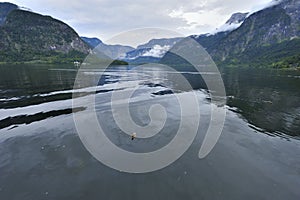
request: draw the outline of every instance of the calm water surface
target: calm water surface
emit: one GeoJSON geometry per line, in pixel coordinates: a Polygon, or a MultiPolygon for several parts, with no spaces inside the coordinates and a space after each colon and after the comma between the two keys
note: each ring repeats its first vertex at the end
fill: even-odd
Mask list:
{"type": "MultiPolygon", "coordinates": [[[[221,69],[227,93],[227,114],[224,129],[220,139],[211,153],[204,159],[198,159],[198,152],[209,124],[210,114],[210,98],[199,76],[187,73],[186,77],[191,83],[198,96],[201,115],[200,129],[194,143],[182,157],[171,165],[161,170],[146,174],[127,174],[109,168],[94,159],[82,144],[77,134],[72,115],[72,99],[73,88],[76,72],[72,67],[64,66],[0,66],[0,199],[29,199],[190,199],[300,199],[300,73],[261,70],[257,69],[221,69]]],[[[109,134],[106,136],[118,146],[126,150],[136,152],[148,152],[163,147],[174,137],[180,121],[180,113],[173,93],[186,93],[176,86],[176,81],[171,78],[173,74],[160,68],[133,69],[129,66],[120,66],[109,69],[98,83],[96,95],[96,109],[98,118],[109,134]],[[136,123],[142,125],[149,123],[148,108],[155,103],[159,103],[165,107],[168,115],[166,126],[158,135],[150,139],[138,139],[133,142],[119,130],[112,118],[109,105],[112,91],[127,92],[134,82],[139,88],[131,98],[132,116],[136,123]],[[118,83],[118,88],[113,87],[118,83]]],[[[86,71],[86,76],[97,77],[97,70],[86,71]]],[[[86,108],[80,107],[74,112],[81,112],[86,108]]]]}

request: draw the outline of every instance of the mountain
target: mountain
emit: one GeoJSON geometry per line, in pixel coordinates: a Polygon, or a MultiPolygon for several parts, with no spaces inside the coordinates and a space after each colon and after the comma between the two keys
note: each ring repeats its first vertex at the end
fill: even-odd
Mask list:
{"type": "Polygon", "coordinates": [[[0,25],[1,27],[4,23],[8,14],[13,10],[18,9],[18,6],[14,4],[5,2],[4,3],[0,2],[0,25]]]}
{"type": "Polygon", "coordinates": [[[90,48],[78,35],[70,26],[60,21],[49,16],[45,16],[28,11],[19,9],[16,5],[0,4],[0,14],[4,20],[0,29],[0,62],[26,62],[33,61],[53,63],[60,62],[72,62],[76,60],[82,61],[89,52],[90,48]]]}
{"type": "Polygon", "coordinates": [[[240,13],[235,13],[227,20],[225,24],[208,34],[205,35],[213,35],[219,33],[226,32],[230,32],[240,27],[243,22],[244,22],[247,17],[249,13],[242,13],[238,12],[240,13]]]}
{"type": "Polygon", "coordinates": [[[299,61],[300,57],[300,1],[296,0],[286,0],[284,1],[273,1],[273,5],[269,7],[254,13],[247,17],[241,25],[236,29],[227,34],[217,42],[217,45],[213,45],[213,47],[208,48],[208,51],[216,61],[222,65],[248,66],[261,67],[277,67],[281,68],[286,67],[300,67],[299,61]]]}
{"type": "Polygon", "coordinates": [[[225,24],[231,25],[234,24],[239,24],[243,22],[244,22],[244,20],[248,17],[246,16],[250,13],[243,13],[237,12],[239,13],[234,13],[230,18],[225,24]]]}
{"type": "Polygon", "coordinates": [[[94,38],[85,37],[81,37],[81,39],[87,43],[91,48],[95,48],[97,46],[103,42],[99,39],[94,37],[94,38]]]}
{"type": "MultiPolygon", "coordinates": [[[[214,31],[213,32],[199,35],[195,35],[189,36],[191,38],[197,41],[206,51],[210,53],[216,50],[221,42],[222,41],[226,38],[228,34],[229,34],[234,30],[238,28],[241,25],[248,15],[248,13],[234,13],[227,21],[226,23],[219,28],[214,31]]],[[[173,65],[173,67],[180,67],[185,66],[185,68],[190,70],[193,71],[192,66],[183,59],[178,56],[173,54],[167,51],[163,58],[162,58],[158,61],[163,64],[169,65],[173,65]]],[[[176,69],[181,71],[181,68],[176,69]]],[[[216,61],[215,57],[214,58],[216,61]]]]}
{"type": "MultiPolygon", "coordinates": [[[[173,38],[151,39],[148,43],[140,45],[134,50],[126,53],[126,56],[121,59],[134,64],[138,64],[150,62],[159,62],[164,55],[179,41],[183,38],[173,38]]],[[[217,47],[220,41],[232,31],[237,28],[241,25],[248,15],[248,13],[234,13],[230,18],[224,25],[217,29],[212,33],[197,35],[189,36],[199,42],[206,49],[211,51],[217,47]]],[[[174,56],[167,55],[167,60],[174,59],[174,56]]]]}
{"type": "Polygon", "coordinates": [[[124,58],[125,53],[130,51],[134,50],[134,48],[129,46],[117,45],[108,45],[102,42],[100,39],[96,38],[81,37],[83,40],[93,48],[97,48],[100,52],[102,52],[109,57],[113,59],[116,59],[123,56],[124,58]]]}
{"type": "Polygon", "coordinates": [[[169,38],[153,39],[148,42],[148,43],[140,45],[135,49],[126,53],[125,56],[119,58],[133,64],[138,64],[147,63],[151,62],[152,63],[158,62],[167,52],[171,48],[179,41],[183,38],[169,38]]]}
{"type": "Polygon", "coordinates": [[[240,27],[243,22],[244,22],[248,15],[248,13],[234,13],[226,22],[226,23],[211,33],[203,34],[199,35],[195,35],[189,36],[194,39],[199,43],[209,52],[210,52],[216,49],[221,41],[230,33],[234,30],[240,27]]]}
{"type": "MultiPolygon", "coordinates": [[[[224,66],[268,67],[277,68],[300,68],[300,0],[274,0],[269,6],[259,11],[252,13],[234,13],[231,17],[225,24],[211,33],[199,35],[190,36],[203,46],[212,57],[219,67],[224,66]]],[[[176,64],[179,66],[189,66],[187,62],[168,52],[160,61],[167,64],[176,64]]]]}
{"type": "Polygon", "coordinates": [[[129,46],[117,45],[109,45],[102,43],[95,48],[98,50],[99,50],[109,57],[113,59],[116,59],[122,57],[126,54],[126,52],[132,51],[134,48],[129,46]]]}
{"type": "Polygon", "coordinates": [[[204,34],[196,36],[196,35],[189,36],[194,39],[200,44],[209,52],[211,52],[213,50],[218,47],[218,45],[222,39],[223,39],[231,32],[229,31],[221,31],[223,32],[218,32],[214,34],[204,34]]]}
{"type": "Polygon", "coordinates": [[[167,46],[171,47],[175,45],[175,44],[183,38],[179,37],[176,37],[178,38],[169,38],[153,39],[148,42],[149,43],[143,44],[138,46],[137,49],[154,48],[154,46],[158,46],[156,45],[163,46],[167,46]]]}
{"type": "MultiPolygon", "coordinates": [[[[268,6],[263,9],[253,13],[235,13],[229,18],[225,24],[209,34],[196,35],[190,36],[203,46],[219,66],[237,66],[260,67],[287,68],[300,68],[300,0],[273,0],[268,6]]],[[[184,62],[167,51],[175,44],[177,39],[154,39],[132,51],[127,52],[123,60],[136,64],[148,62],[166,62],[164,63],[184,62]]]]}

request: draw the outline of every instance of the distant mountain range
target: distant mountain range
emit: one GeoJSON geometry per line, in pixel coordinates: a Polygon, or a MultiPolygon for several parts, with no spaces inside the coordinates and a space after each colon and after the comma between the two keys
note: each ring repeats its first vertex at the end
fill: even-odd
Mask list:
{"type": "MultiPolygon", "coordinates": [[[[274,0],[268,7],[254,13],[234,13],[231,17],[225,24],[211,33],[198,35],[194,35],[190,36],[203,46],[208,52],[219,66],[235,66],[258,67],[287,68],[300,68],[300,0],[274,0]]],[[[148,44],[140,46],[137,49],[126,54],[125,60],[132,63],[142,63],[147,61],[158,62],[164,60],[177,59],[168,54],[166,46],[155,46],[160,44],[160,40],[153,40],[148,44]]],[[[163,39],[164,42],[169,41],[171,44],[175,39],[163,39]]],[[[171,48],[172,44],[167,47],[171,48]]]]}
{"type": "Polygon", "coordinates": [[[163,38],[161,39],[153,39],[148,42],[148,43],[140,45],[135,49],[126,53],[124,56],[120,57],[120,59],[130,63],[132,64],[136,64],[153,62],[157,62],[164,56],[166,52],[170,50],[170,48],[174,46],[177,42],[181,40],[183,38],[163,38]]]}
{"type": "MultiPolygon", "coordinates": [[[[177,37],[179,38],[173,38],[151,39],[148,43],[140,45],[135,49],[131,51],[127,52],[125,56],[120,58],[120,59],[133,64],[139,64],[153,62],[153,63],[161,61],[161,60],[171,48],[183,38],[177,37]]],[[[248,13],[234,13],[231,17],[224,25],[214,31],[214,33],[190,36],[192,38],[201,43],[201,45],[207,47],[212,46],[216,46],[219,41],[229,33],[240,26],[247,17],[248,13]]]]}
{"type": "Polygon", "coordinates": [[[102,44],[102,41],[99,39],[95,37],[91,38],[87,37],[81,37],[81,39],[87,43],[91,48],[94,48],[100,44],[102,44]]]}
{"type": "MultiPolygon", "coordinates": [[[[115,45],[104,44],[100,39],[96,38],[79,37],[77,33],[70,27],[66,24],[49,16],[45,16],[25,10],[20,9],[18,6],[8,3],[0,3],[0,62],[11,62],[40,61],[52,63],[59,62],[70,62],[74,60],[82,61],[87,54],[94,48],[102,52],[109,57],[114,59],[118,58],[133,64],[137,64],[151,62],[158,62],[167,55],[169,50],[175,44],[183,38],[158,39],[154,39],[145,44],[140,45],[135,49],[129,46],[115,45]]],[[[231,17],[225,24],[214,31],[206,34],[188,36],[201,44],[208,52],[219,66],[242,66],[263,67],[286,68],[295,68],[300,67],[300,0],[274,0],[270,6],[254,13],[235,13],[231,17]]]]}
{"type": "Polygon", "coordinates": [[[134,48],[129,46],[117,45],[108,45],[102,42],[100,39],[96,38],[81,37],[83,41],[90,45],[91,48],[97,48],[98,51],[100,51],[109,57],[113,59],[116,59],[124,56],[126,53],[127,52],[134,50],[134,48]]]}
{"type": "Polygon", "coordinates": [[[96,38],[81,37],[86,43],[90,45],[91,48],[95,48],[111,58],[116,59],[120,59],[129,63],[134,64],[153,62],[158,62],[171,47],[175,44],[183,38],[173,38],[151,39],[148,43],[139,45],[135,50],[133,47],[120,45],[108,45],[102,42],[100,39],[96,38]]]}

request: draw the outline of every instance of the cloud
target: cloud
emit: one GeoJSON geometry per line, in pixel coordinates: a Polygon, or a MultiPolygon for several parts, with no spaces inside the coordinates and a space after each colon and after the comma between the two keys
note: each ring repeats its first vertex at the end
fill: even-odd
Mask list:
{"type": "Polygon", "coordinates": [[[169,16],[173,18],[177,18],[182,20],[185,21],[185,26],[181,27],[177,27],[178,30],[182,29],[187,30],[193,30],[202,29],[202,33],[204,31],[208,32],[210,28],[211,29],[217,26],[224,21],[224,16],[220,14],[219,15],[218,9],[220,8],[216,8],[212,10],[200,10],[195,12],[191,11],[183,11],[183,8],[181,8],[177,10],[172,10],[169,14],[169,16]]]}
{"type": "Polygon", "coordinates": [[[225,24],[209,33],[211,35],[213,35],[220,32],[232,31],[238,28],[242,25],[243,22],[236,24],[232,23],[234,24],[225,24]]]}
{"type": "Polygon", "coordinates": [[[249,12],[254,7],[261,3],[267,3],[272,0],[249,0],[245,1],[235,0],[145,0],[141,1],[131,0],[87,0],[85,1],[79,0],[11,0],[13,3],[30,8],[34,11],[44,14],[49,15],[64,21],[73,27],[79,34],[89,36],[96,36],[105,41],[120,32],[132,29],[151,27],[165,28],[179,32],[185,35],[198,34],[208,32],[225,23],[232,13],[237,12],[249,12]]]}
{"type": "Polygon", "coordinates": [[[249,15],[250,15],[260,10],[276,5],[280,3],[281,2],[283,1],[281,0],[276,0],[268,1],[270,0],[266,0],[261,2],[260,3],[255,5],[255,7],[254,5],[249,13],[249,15]]]}
{"type": "Polygon", "coordinates": [[[159,58],[163,57],[166,52],[170,50],[168,49],[172,48],[168,45],[163,46],[157,45],[153,45],[155,46],[148,51],[146,52],[141,56],[147,56],[159,58]]]}

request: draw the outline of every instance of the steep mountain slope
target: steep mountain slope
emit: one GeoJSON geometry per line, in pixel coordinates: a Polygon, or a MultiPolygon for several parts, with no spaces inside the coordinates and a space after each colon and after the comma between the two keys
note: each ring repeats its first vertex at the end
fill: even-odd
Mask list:
{"type": "Polygon", "coordinates": [[[234,30],[238,28],[243,23],[246,18],[248,14],[249,13],[234,13],[226,22],[226,23],[212,33],[197,35],[189,36],[194,39],[204,47],[208,52],[212,52],[217,49],[222,40],[230,33],[234,30]]]}
{"type": "Polygon", "coordinates": [[[18,6],[14,4],[5,2],[4,3],[0,2],[0,26],[4,24],[5,21],[8,14],[13,10],[18,9],[18,6]]]}
{"type": "Polygon", "coordinates": [[[100,44],[103,42],[99,39],[94,37],[94,38],[85,37],[81,37],[82,40],[87,43],[90,47],[94,48],[100,44]]]}
{"type": "Polygon", "coordinates": [[[11,11],[7,16],[5,21],[0,28],[0,62],[20,62],[29,61],[58,62],[71,62],[75,60],[82,60],[89,52],[89,46],[84,42],[81,39],[73,29],[66,24],[49,16],[45,16],[35,13],[23,10],[16,9],[11,11]]]}
{"type": "MultiPolygon", "coordinates": [[[[248,14],[249,13],[234,13],[227,21],[225,24],[211,33],[196,35],[188,36],[191,38],[195,40],[210,53],[216,50],[223,39],[234,30],[237,29],[246,18],[248,14]]],[[[163,57],[157,61],[158,63],[158,61],[164,64],[170,65],[179,66],[178,70],[180,70],[183,65],[186,69],[193,70],[193,67],[188,64],[185,60],[171,53],[166,51],[163,57]]]]}
{"type": "Polygon", "coordinates": [[[238,24],[244,22],[244,21],[246,18],[248,14],[249,13],[243,13],[237,12],[239,13],[234,13],[230,18],[225,24],[231,25],[232,24],[238,24]]]}
{"type": "MultiPolygon", "coordinates": [[[[229,33],[223,38],[213,48],[209,48],[209,51],[216,61],[228,65],[240,65],[264,67],[267,66],[272,67],[284,67],[278,65],[284,60],[289,60],[300,56],[300,50],[295,48],[299,46],[300,26],[300,1],[296,0],[287,0],[278,2],[278,4],[262,10],[255,13],[246,18],[243,24],[237,29],[229,33]]],[[[295,63],[290,66],[295,66],[295,63]]]]}
{"type": "Polygon", "coordinates": [[[194,39],[200,44],[209,52],[210,52],[217,48],[220,41],[230,33],[229,31],[224,31],[226,32],[220,32],[213,34],[204,34],[197,36],[189,36],[194,39]]]}

